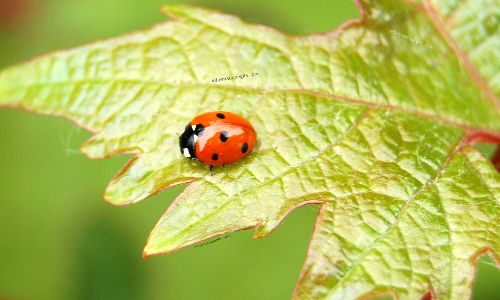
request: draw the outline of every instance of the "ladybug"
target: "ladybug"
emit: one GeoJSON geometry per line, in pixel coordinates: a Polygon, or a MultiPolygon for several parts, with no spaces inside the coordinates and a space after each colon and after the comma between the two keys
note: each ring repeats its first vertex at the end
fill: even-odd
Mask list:
{"type": "Polygon", "coordinates": [[[180,152],[186,157],[192,159],[197,159],[203,163],[210,165],[211,172],[213,175],[213,166],[230,164],[239,161],[251,152],[255,145],[256,141],[256,133],[252,125],[245,118],[230,112],[217,111],[213,112],[207,112],[196,116],[186,127],[179,139],[180,152]]]}

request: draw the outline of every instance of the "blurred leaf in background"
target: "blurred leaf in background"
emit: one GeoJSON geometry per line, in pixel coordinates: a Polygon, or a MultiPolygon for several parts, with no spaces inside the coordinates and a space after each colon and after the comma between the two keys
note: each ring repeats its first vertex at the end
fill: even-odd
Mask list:
{"type": "MultiPolygon", "coordinates": [[[[183,187],[172,189],[131,207],[114,208],[102,200],[102,194],[108,181],[126,160],[126,156],[100,161],[90,161],[78,152],[78,148],[91,135],[66,122],[16,111],[1,110],[0,116],[0,298],[21,299],[290,299],[304,259],[318,208],[305,207],[294,212],[271,237],[259,240],[250,239],[252,232],[238,232],[225,239],[204,246],[146,260],[141,257],[146,236],[173,198],[183,187]]],[[[40,53],[71,47],[146,27],[166,19],[158,10],[165,4],[186,3],[218,9],[256,23],[261,23],[295,34],[326,31],[359,14],[353,1],[345,0],[287,1],[271,0],[238,1],[96,0],[0,0],[0,68],[31,58],[40,53]]],[[[493,299],[500,292],[495,284],[500,276],[491,259],[481,259],[474,299],[493,299]]]]}

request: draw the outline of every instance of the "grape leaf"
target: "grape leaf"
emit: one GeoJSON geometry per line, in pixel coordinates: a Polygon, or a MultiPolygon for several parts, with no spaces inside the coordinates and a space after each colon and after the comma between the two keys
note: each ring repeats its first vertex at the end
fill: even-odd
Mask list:
{"type": "Polygon", "coordinates": [[[145,256],[171,252],[224,233],[256,227],[254,237],[269,235],[292,209],[309,204],[321,204],[306,261],[293,297],[300,299],[350,299],[386,294],[412,300],[430,292],[437,300],[470,298],[475,259],[486,252],[498,259],[500,251],[499,209],[500,177],[493,165],[472,146],[476,140],[500,142],[499,19],[494,9],[484,13],[491,5],[498,11],[498,4],[490,1],[424,1],[368,0],[358,3],[363,17],[328,33],[294,37],[217,12],[188,6],[170,6],[163,9],[173,19],[144,31],[66,51],[46,55],[0,72],[0,105],[65,117],[96,134],[82,146],[82,151],[95,160],[126,152],[135,155],[108,185],[104,198],[116,205],[134,204],[174,184],[191,183],[175,200],[153,230],[144,251],[145,256]],[[258,143],[253,153],[240,163],[217,169],[211,177],[207,166],[181,158],[178,148],[178,134],[195,114],[213,110],[227,110],[246,116],[257,129],[258,143]]]}

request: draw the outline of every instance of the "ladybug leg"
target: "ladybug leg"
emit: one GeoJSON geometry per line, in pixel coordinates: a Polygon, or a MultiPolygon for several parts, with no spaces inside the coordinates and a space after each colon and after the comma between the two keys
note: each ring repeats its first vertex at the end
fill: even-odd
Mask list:
{"type": "Polygon", "coordinates": [[[210,171],[212,177],[214,175],[213,170],[213,165],[210,165],[210,171]]]}

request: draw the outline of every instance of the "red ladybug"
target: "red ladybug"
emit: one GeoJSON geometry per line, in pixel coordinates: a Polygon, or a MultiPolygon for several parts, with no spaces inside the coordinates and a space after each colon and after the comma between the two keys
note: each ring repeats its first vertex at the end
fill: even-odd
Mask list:
{"type": "Polygon", "coordinates": [[[185,128],[185,130],[179,138],[180,151],[185,157],[198,160],[211,166],[211,170],[214,165],[221,165],[230,164],[239,161],[251,152],[255,145],[256,139],[256,133],[252,125],[244,118],[233,113],[221,111],[202,113],[195,117],[185,128]]]}

